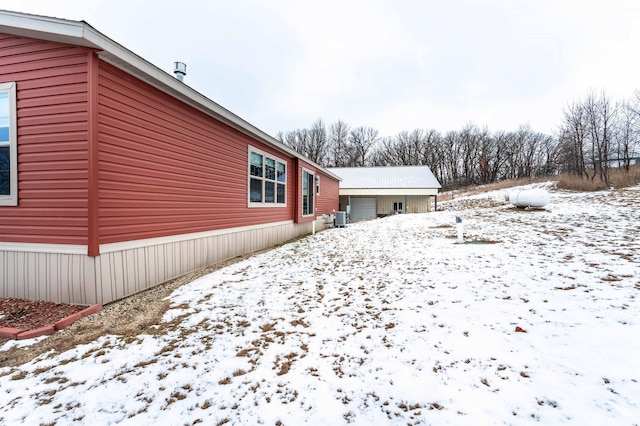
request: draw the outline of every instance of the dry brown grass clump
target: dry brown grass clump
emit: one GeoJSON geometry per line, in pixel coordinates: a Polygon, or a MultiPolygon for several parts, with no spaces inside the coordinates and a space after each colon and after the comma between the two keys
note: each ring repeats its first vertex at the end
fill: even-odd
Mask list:
{"type": "Polygon", "coordinates": [[[640,164],[636,164],[638,165],[631,166],[628,173],[623,170],[616,170],[611,172],[611,185],[616,188],[623,188],[633,186],[640,184],[640,164]]]}
{"type": "Polygon", "coordinates": [[[622,169],[615,168],[610,170],[610,178],[608,184],[600,180],[598,176],[592,180],[583,176],[567,175],[561,175],[558,179],[557,188],[562,189],[576,191],[597,191],[606,189],[613,187],[618,189],[633,186],[640,184],[640,165],[635,165],[630,167],[629,171],[622,169]]]}
{"type": "Polygon", "coordinates": [[[598,179],[591,180],[583,176],[569,175],[564,174],[564,175],[559,176],[557,183],[557,188],[566,190],[575,191],[584,191],[589,192],[594,191],[598,191],[606,189],[609,187],[606,183],[598,179]]]}
{"type": "Polygon", "coordinates": [[[438,195],[438,201],[447,201],[459,197],[480,194],[489,191],[505,189],[528,184],[546,182],[553,179],[553,177],[540,177],[536,178],[509,179],[488,184],[464,187],[454,190],[441,191],[438,195]]]}
{"type": "Polygon", "coordinates": [[[441,191],[438,195],[438,201],[447,201],[458,197],[478,194],[489,191],[496,190],[505,189],[528,184],[546,182],[552,180],[557,180],[556,188],[574,191],[589,192],[603,190],[612,187],[616,189],[630,187],[640,184],[640,163],[630,167],[629,172],[619,168],[610,169],[610,180],[608,185],[597,177],[593,180],[582,176],[564,174],[556,176],[547,176],[535,178],[511,179],[484,185],[472,186],[460,188],[454,191],[441,191]]]}

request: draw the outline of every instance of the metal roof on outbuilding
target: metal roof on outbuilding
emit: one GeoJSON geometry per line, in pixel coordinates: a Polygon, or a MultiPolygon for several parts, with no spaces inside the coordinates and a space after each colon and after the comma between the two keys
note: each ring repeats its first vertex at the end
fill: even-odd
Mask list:
{"type": "Polygon", "coordinates": [[[330,168],[329,170],[341,178],[340,189],[440,189],[441,185],[433,174],[428,166],[395,166],[391,167],[364,167],[330,168]]]}

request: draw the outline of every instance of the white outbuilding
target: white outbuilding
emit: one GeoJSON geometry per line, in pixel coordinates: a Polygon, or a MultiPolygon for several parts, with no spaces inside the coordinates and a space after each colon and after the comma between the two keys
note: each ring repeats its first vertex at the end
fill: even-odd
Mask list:
{"type": "Polygon", "coordinates": [[[341,211],[347,211],[352,222],[401,213],[425,213],[436,209],[437,203],[437,196],[441,185],[433,174],[428,166],[395,166],[393,167],[364,167],[330,168],[329,170],[342,179],[339,189],[341,211]]]}

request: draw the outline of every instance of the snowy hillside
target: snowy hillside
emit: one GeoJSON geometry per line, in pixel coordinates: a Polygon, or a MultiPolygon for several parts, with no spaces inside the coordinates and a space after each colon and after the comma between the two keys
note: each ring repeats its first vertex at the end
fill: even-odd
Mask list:
{"type": "Polygon", "coordinates": [[[639,224],[640,186],[632,189],[583,194],[552,191],[550,204],[542,211],[518,210],[504,202],[504,190],[438,204],[441,211],[416,215],[400,215],[322,232],[229,266],[182,287],[171,296],[172,305],[157,333],[129,339],[109,335],[55,357],[43,356],[16,369],[0,368],[0,424],[66,424],[78,419],[85,424],[283,424],[287,425],[386,424],[639,424],[640,418],[640,259],[639,224]],[[466,244],[456,243],[455,215],[463,219],[466,244]]]}

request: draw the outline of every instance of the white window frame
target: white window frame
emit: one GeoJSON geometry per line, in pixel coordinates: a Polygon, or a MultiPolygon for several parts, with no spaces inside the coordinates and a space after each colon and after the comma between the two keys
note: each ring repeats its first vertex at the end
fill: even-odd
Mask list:
{"type": "Polygon", "coordinates": [[[0,195],[0,206],[18,206],[18,192],[17,147],[17,131],[16,118],[17,114],[16,99],[16,82],[0,83],[0,92],[8,93],[9,107],[9,141],[0,141],[0,146],[9,147],[10,186],[8,195],[0,195]]]}
{"type": "Polygon", "coordinates": [[[302,197],[301,204],[301,213],[302,217],[311,217],[315,215],[316,209],[316,181],[315,179],[316,173],[306,168],[302,168],[301,183],[301,193],[302,197]],[[305,209],[304,192],[304,187],[306,181],[308,187],[307,189],[311,198],[311,212],[304,213],[305,209]],[[305,173],[311,176],[310,180],[305,180],[305,173]]]}
{"type": "Polygon", "coordinates": [[[248,207],[287,207],[288,163],[282,159],[253,146],[248,146],[247,169],[247,199],[248,207]],[[262,176],[252,176],[251,171],[251,153],[255,153],[262,156],[263,160],[262,165],[262,176]],[[262,201],[251,201],[251,183],[252,179],[261,181],[262,201]],[[275,179],[270,179],[266,177],[266,159],[274,160],[275,166],[275,179]],[[265,201],[265,183],[272,183],[274,186],[274,202],[269,202],[265,201]],[[278,185],[284,185],[284,202],[278,202],[278,185]],[[284,181],[278,181],[278,164],[284,165],[284,181]]]}
{"type": "Polygon", "coordinates": [[[393,202],[393,208],[394,212],[398,212],[403,213],[404,211],[404,202],[400,201],[396,201],[398,202],[393,202]]]}

